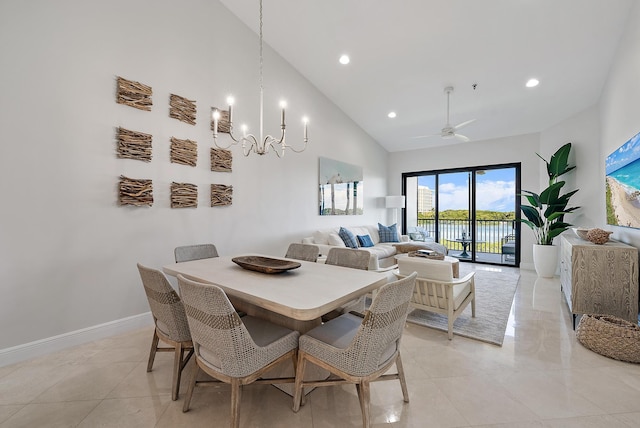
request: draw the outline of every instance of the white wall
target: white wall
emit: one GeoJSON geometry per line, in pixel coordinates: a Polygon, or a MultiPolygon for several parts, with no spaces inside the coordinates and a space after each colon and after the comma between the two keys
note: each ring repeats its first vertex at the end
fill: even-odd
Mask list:
{"type": "MultiPolygon", "coordinates": [[[[608,80],[603,92],[600,104],[601,134],[601,149],[599,155],[601,169],[600,176],[603,184],[605,175],[604,168],[604,161],[606,157],[640,131],[640,106],[637,102],[640,98],[640,37],[640,4],[636,3],[630,14],[614,60],[610,69],[608,80]]],[[[604,198],[601,198],[601,214],[599,227],[614,231],[612,237],[640,248],[640,230],[636,229],[606,225],[604,198]]]]}
{"type": "Polygon", "coordinates": [[[289,144],[296,145],[302,137],[301,115],[310,116],[310,147],[302,154],[288,153],[282,160],[271,156],[243,158],[235,149],[232,174],[210,172],[209,149],[213,144],[208,125],[209,107],[222,104],[230,92],[236,97],[235,119],[258,128],[258,37],[215,0],[86,2],[81,0],[29,1],[8,0],[0,3],[0,56],[3,62],[0,83],[0,191],[3,198],[0,221],[0,350],[149,311],[136,268],[136,261],[158,268],[173,261],[173,247],[191,243],[214,242],[222,255],[256,252],[283,255],[287,245],[322,227],[376,222],[389,213],[378,203],[387,190],[387,153],[268,47],[265,51],[265,124],[267,132],[279,132],[278,100],[285,95],[288,101],[289,144]],[[318,156],[328,157],[363,166],[365,179],[365,215],[354,217],[321,217],[317,215],[318,156]],[[153,134],[153,159],[151,163],[116,158],[115,128],[120,126],[153,134]],[[120,207],[117,203],[117,182],[120,175],[154,180],[154,207],[120,207]],[[115,103],[116,75],[153,86],[153,108],[150,113],[115,103]],[[195,168],[169,163],[169,137],[196,139],[199,145],[199,162],[195,168]],[[196,183],[199,189],[198,209],[170,209],[169,186],[172,181],[196,183]],[[167,117],[170,92],[198,101],[197,126],[191,126],[167,117]],[[233,206],[221,208],[208,207],[208,190],[211,183],[233,184],[233,206]]]}
{"type": "MultiPolygon", "coordinates": [[[[580,207],[575,213],[566,216],[565,220],[574,225],[587,228],[601,227],[605,220],[604,207],[604,160],[599,156],[600,136],[599,110],[597,106],[593,106],[540,133],[540,154],[548,161],[555,151],[566,143],[571,142],[572,146],[569,161],[571,165],[576,165],[576,169],[561,177],[566,183],[563,189],[563,193],[576,189],[580,190],[570,199],[570,206],[576,206],[580,207]]],[[[540,161],[541,167],[540,188],[546,187],[549,183],[544,163],[540,161]]]]}
{"type": "MultiPolygon", "coordinates": [[[[389,192],[395,194],[401,190],[401,174],[407,172],[412,172],[509,163],[521,163],[521,184],[523,189],[537,189],[539,181],[539,159],[535,154],[539,149],[539,134],[533,134],[524,135],[485,141],[474,141],[466,143],[452,143],[430,149],[417,150],[389,153],[389,192]]],[[[532,268],[532,252],[533,236],[523,224],[521,264],[522,268],[532,268]]]]}

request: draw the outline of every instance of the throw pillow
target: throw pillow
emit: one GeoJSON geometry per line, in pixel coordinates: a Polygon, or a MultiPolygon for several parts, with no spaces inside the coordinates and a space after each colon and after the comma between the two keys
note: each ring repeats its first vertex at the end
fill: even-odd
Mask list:
{"type": "Polygon", "coordinates": [[[358,248],[358,242],[356,236],[351,232],[343,227],[341,227],[338,234],[344,242],[347,247],[354,248],[358,248]]]}
{"type": "Polygon", "coordinates": [[[380,242],[384,243],[387,242],[399,242],[399,239],[397,229],[397,223],[390,226],[385,226],[379,223],[378,222],[378,226],[380,238],[380,242]]]}
{"type": "Polygon", "coordinates": [[[374,245],[370,236],[368,235],[357,235],[357,238],[359,243],[361,247],[373,247],[374,245]]]}
{"type": "Polygon", "coordinates": [[[330,233],[328,239],[328,245],[332,246],[345,247],[346,247],[345,243],[344,242],[340,236],[336,233],[330,233]]]}

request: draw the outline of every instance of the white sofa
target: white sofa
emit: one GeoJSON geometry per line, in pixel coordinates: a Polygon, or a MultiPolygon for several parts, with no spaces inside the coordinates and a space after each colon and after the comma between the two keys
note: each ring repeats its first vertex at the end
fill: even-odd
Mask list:
{"type": "MultiPolygon", "coordinates": [[[[366,250],[371,254],[369,266],[369,270],[382,270],[392,267],[396,265],[395,255],[402,251],[403,244],[415,244],[421,247],[432,248],[438,251],[447,252],[445,247],[433,242],[429,243],[410,241],[408,235],[399,235],[399,242],[390,242],[384,243],[380,242],[380,237],[377,225],[364,225],[362,226],[343,226],[356,236],[361,235],[369,235],[374,245],[371,247],[360,247],[357,249],[366,250]]],[[[317,245],[321,255],[326,255],[331,247],[346,247],[345,243],[339,235],[340,226],[328,229],[320,230],[313,233],[314,236],[303,238],[302,243],[317,245]]]]}

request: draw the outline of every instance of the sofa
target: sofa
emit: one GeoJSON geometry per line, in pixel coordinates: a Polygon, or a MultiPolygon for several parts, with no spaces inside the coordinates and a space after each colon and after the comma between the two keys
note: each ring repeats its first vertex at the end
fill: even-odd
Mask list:
{"type": "Polygon", "coordinates": [[[370,225],[337,227],[315,231],[312,236],[303,238],[302,242],[306,244],[312,244],[318,246],[321,255],[326,256],[329,250],[333,247],[350,247],[368,251],[370,254],[369,270],[385,270],[396,265],[395,255],[402,252],[414,251],[419,248],[428,248],[446,254],[446,247],[434,242],[416,242],[410,241],[409,236],[400,234],[396,232],[397,238],[397,242],[381,242],[384,241],[389,241],[389,231],[384,225],[370,225]],[[353,236],[357,238],[357,246],[347,245],[341,235],[341,229],[345,229],[353,236]],[[364,244],[371,244],[371,246],[363,246],[359,239],[368,235],[371,241],[364,244]],[[381,241],[380,230],[383,230],[383,238],[381,241]]]}

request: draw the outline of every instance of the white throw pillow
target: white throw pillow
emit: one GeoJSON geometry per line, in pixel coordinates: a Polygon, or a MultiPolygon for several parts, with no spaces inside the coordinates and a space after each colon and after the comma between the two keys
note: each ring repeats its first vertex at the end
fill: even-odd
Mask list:
{"type": "Polygon", "coordinates": [[[344,242],[340,236],[336,233],[330,233],[328,236],[328,245],[342,247],[346,247],[345,243],[344,242]]]}

